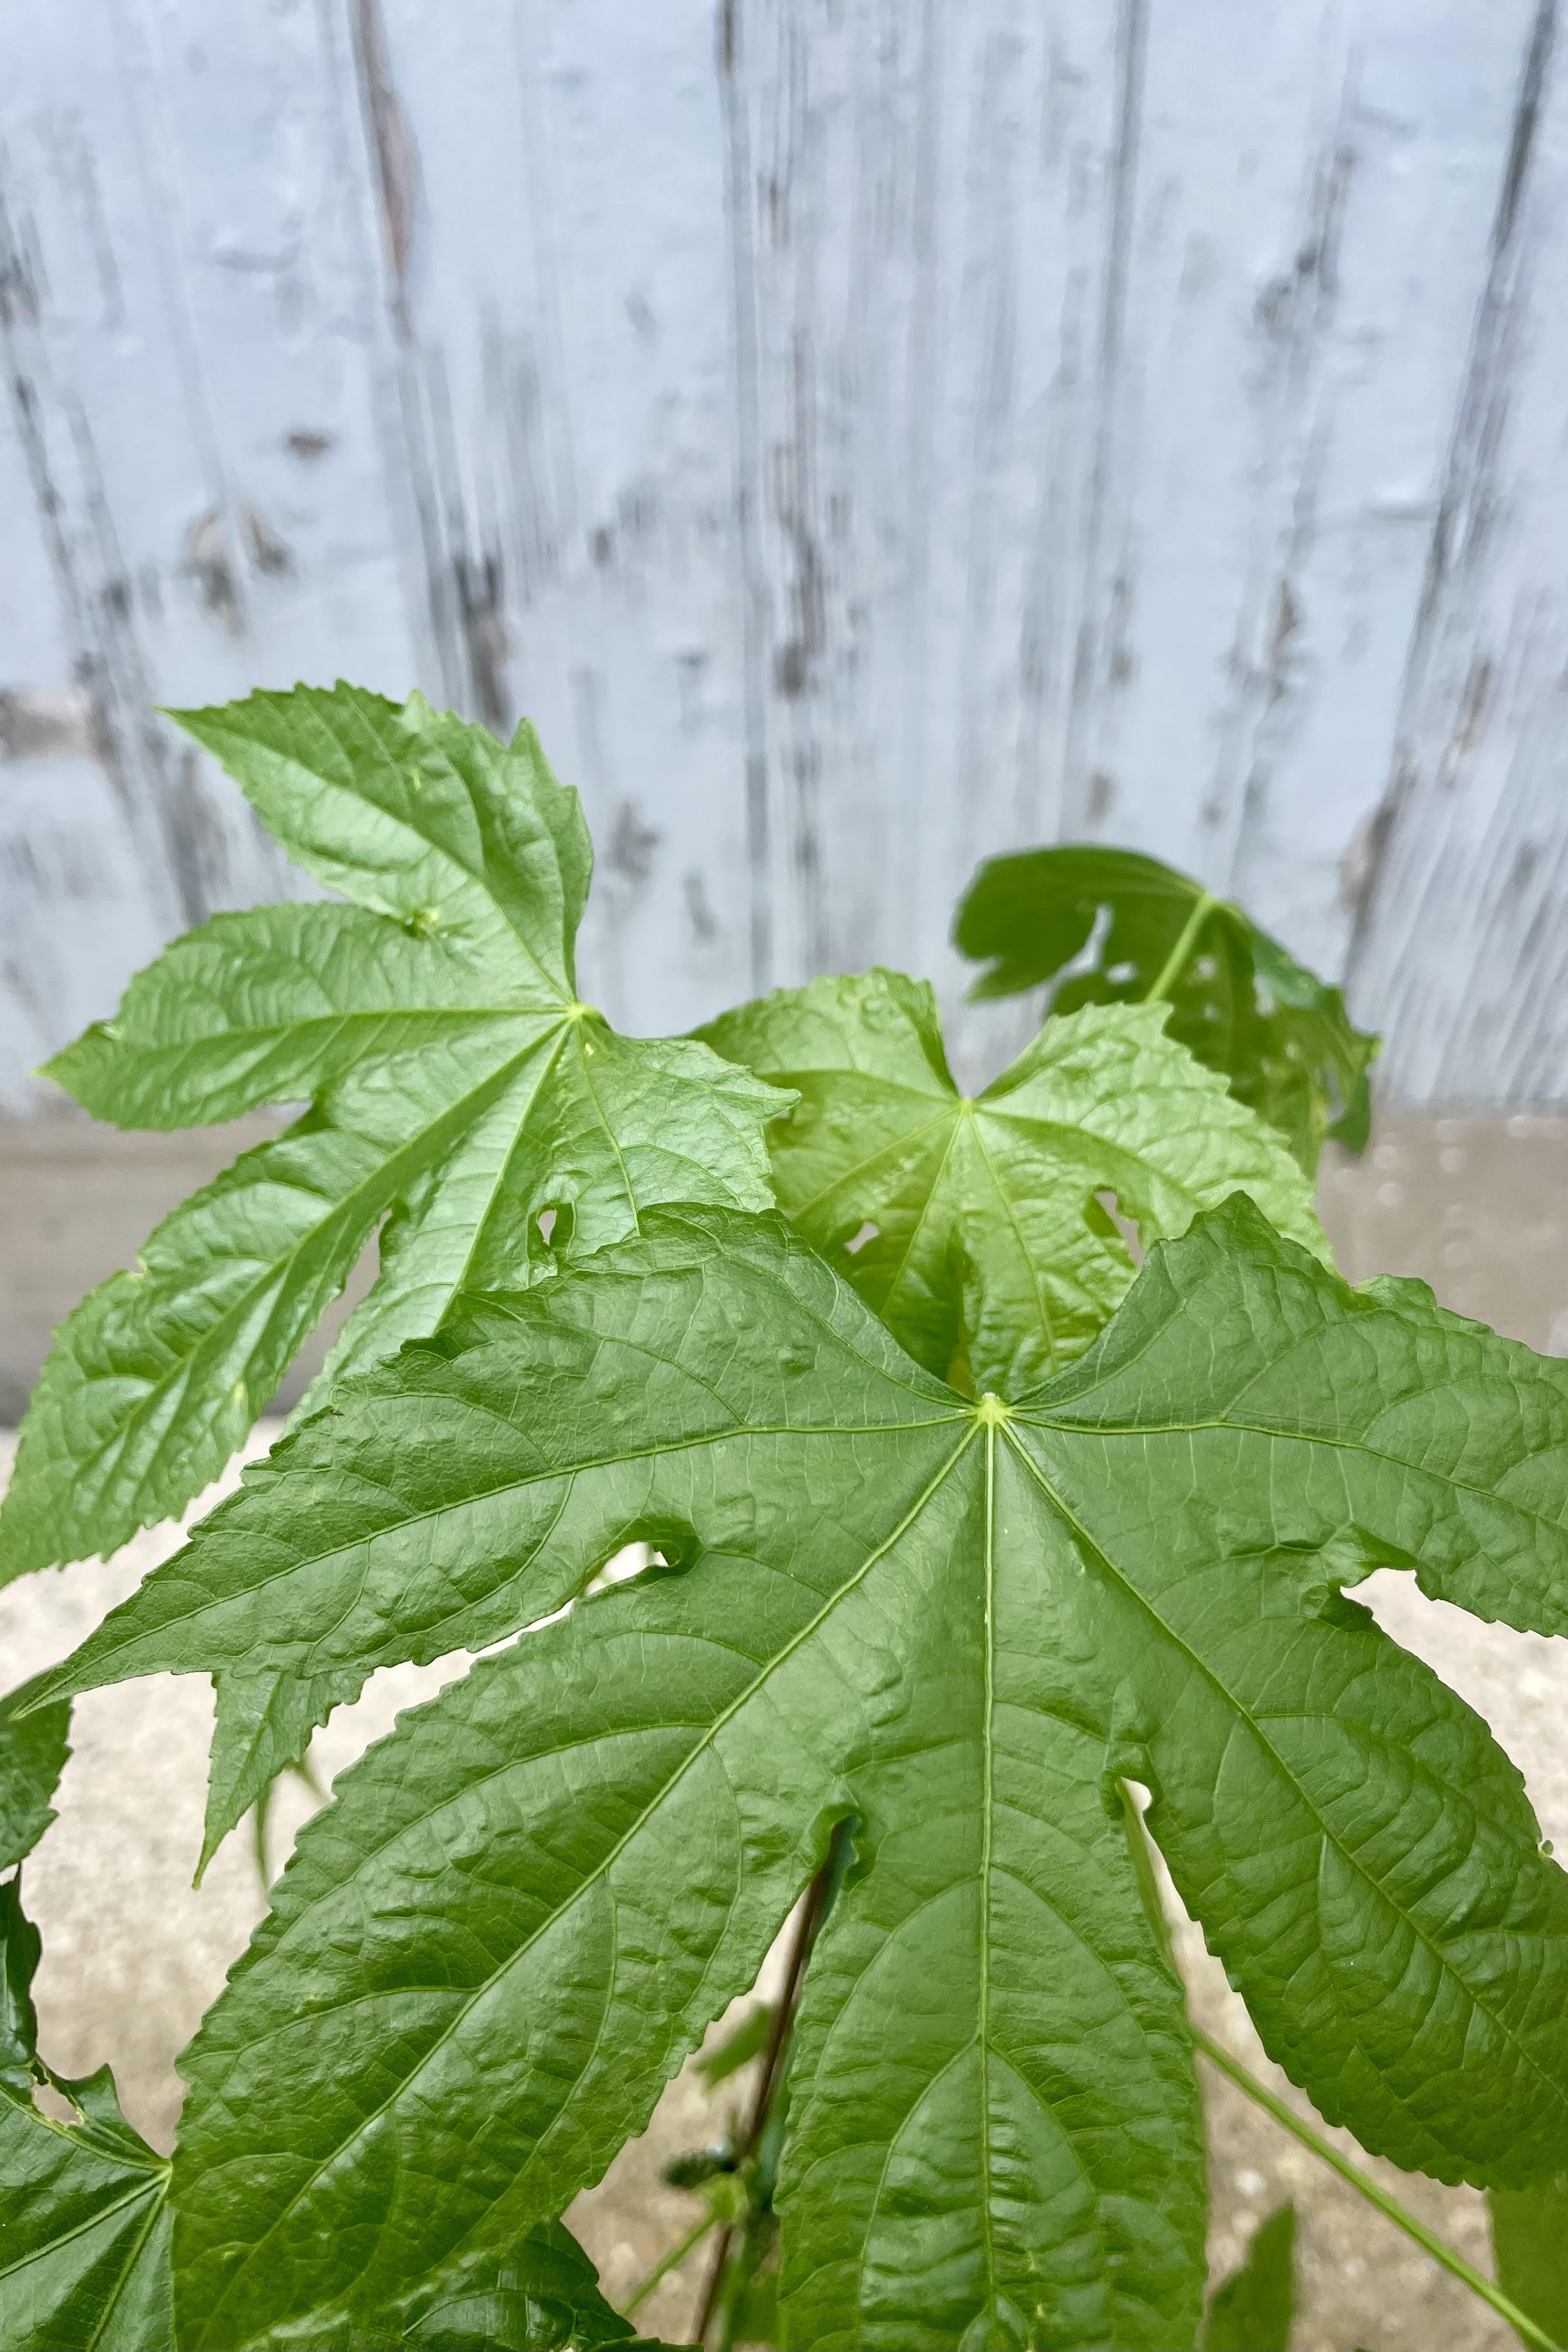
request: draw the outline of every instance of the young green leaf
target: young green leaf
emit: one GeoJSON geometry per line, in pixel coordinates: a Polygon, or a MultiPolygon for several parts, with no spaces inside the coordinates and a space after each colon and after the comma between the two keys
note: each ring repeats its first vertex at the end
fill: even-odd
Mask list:
{"type": "Polygon", "coordinates": [[[59,1702],[28,1713],[44,1687],[44,1676],[37,1676],[0,1700],[0,1869],[9,1868],[28,1854],[56,1816],[51,1802],[68,1757],[70,1709],[68,1702],[59,1702]]]}
{"type": "MultiPolygon", "coordinates": [[[[269,1509],[274,1531],[361,1515],[366,1572],[399,1519],[409,1578],[383,1601],[416,1626],[455,1582],[472,1605],[487,1580],[475,1510],[562,1555],[562,1580],[585,1576],[616,1534],[657,1531],[666,1568],[605,1591],[475,1666],[367,1755],[304,1832],[266,1921],[192,2047],[176,2178],[178,2305],[190,2346],[371,2341],[435,2265],[503,2252],[599,2175],[712,2016],[747,1986],[841,1817],[854,1819],[856,1859],[805,1977],[779,2189],[786,2336],[918,2351],[996,2338],[1165,2351],[1194,2330],[1203,2279],[1203,2156],[1183,1996],[1149,1927],[1120,1820],[1119,1780],[1151,1788],[1150,1828],[1270,2050],[1330,2116],[1396,2161],[1449,2178],[1523,2182],[1551,2164],[1568,2127],[1568,1880],[1545,1854],[1518,1774],[1472,1711],[1339,1591],[1379,1563],[1412,1566],[1431,1592],[1521,1626],[1568,1628],[1568,1369],[1436,1309],[1416,1284],[1351,1290],[1236,1200],[1156,1251],[1091,1354],[1013,1406],[966,1401],[917,1368],[831,1271],[774,1219],[656,1213],[637,1240],[501,1305],[440,1350],[408,1349],[280,1460],[269,1509]],[[431,1509],[424,1477],[356,1495],[355,1461],[399,1393],[423,1401],[471,1474],[459,1501],[431,1509]]],[[[302,1596],[250,1580],[250,1640],[281,1640],[302,1596]]],[[[139,1666],[201,1663],[177,1634],[139,1666]]]]}
{"type": "Polygon", "coordinates": [[[1555,2342],[1568,2342],[1568,2181],[1559,2179],[1540,2187],[1520,2189],[1493,2189],[1488,2193],[1497,2282],[1512,2301],[1555,2342]]]}
{"type": "Polygon", "coordinates": [[[15,2352],[173,2352],[168,2167],[123,2120],[108,2066],[83,2081],[64,2082],[39,2061],[30,1987],[39,1955],[39,1937],[22,1910],[19,1880],[0,1884],[0,2343],[15,2352]],[[40,2086],[62,2095],[76,2112],[69,2122],[45,2116],[33,2095],[40,2086]]]}
{"type": "Polygon", "coordinates": [[[653,2339],[644,2338],[603,2298],[593,2265],[563,2224],[548,2221],[532,2229],[501,2256],[457,2262],[409,2299],[396,2340],[415,2352],[596,2352],[596,2347],[616,2347],[617,2352],[669,2352],[653,2339]]]}
{"type": "Polygon", "coordinates": [[[1075,845],[999,857],[982,864],[956,911],[954,942],[964,956],[991,963],[971,989],[973,998],[994,998],[1024,992],[1051,981],[1095,941],[1094,965],[1061,980],[1051,1010],[1065,1013],[1087,1003],[1141,1001],[1157,993],[1173,1004],[1169,1034],[1228,1080],[1234,1095],[1286,1134],[1304,1171],[1311,1177],[1326,1134],[1359,1151],[1366,1142],[1371,1118],[1367,1073],[1381,1041],[1351,1024],[1340,991],[1319,981],[1233,902],[1213,898],[1193,880],[1157,860],[1125,850],[1075,845]],[[1097,929],[1102,909],[1110,916],[1102,937],[1097,929]]]}
{"type": "Polygon", "coordinates": [[[859,977],[820,979],[730,1012],[700,1034],[721,1055],[800,1093],[799,1105],[768,1134],[780,1201],[797,1226],[872,1306],[920,1363],[962,1386],[1014,1396],[1081,1353],[1123,1297],[1135,1270],[1125,1243],[1098,1195],[1109,1192],[1147,1243],[1182,1234],[1198,1211],[1244,1189],[1280,1231],[1327,1255],[1308,1184],[1278,1138],[1163,1032],[1167,1006],[1119,1006],[1054,1023],[975,1100],[961,1096],[949,1074],[931,988],[879,968],[859,977]]]}
{"type": "Polygon", "coordinates": [[[1295,2208],[1288,2202],[1266,2219],[1255,2231],[1244,2264],[1220,2285],[1210,2303],[1202,2336],[1203,2352],[1289,2352],[1295,2306],[1295,2208]]]}
{"type": "Polygon", "coordinates": [[[757,2000],[746,2011],[737,2024],[712,2053],[698,2059],[695,2065],[710,2094],[764,2050],[773,2032],[776,2015],[775,2003],[757,2000]]]}
{"type": "Polygon", "coordinates": [[[355,904],[297,904],[221,917],[176,943],[132,982],[116,1020],[94,1026],[48,1069],[94,1115],[130,1126],[174,1128],[307,1097],[312,1106],[282,1139],[248,1152],[156,1229],[135,1266],[93,1291],[62,1327],[28,1411],[0,1529],[0,1577],[115,1548],[139,1527],[176,1512],[225,1465],[384,1218],[381,1275],[340,1339],[313,1396],[321,1402],[332,1378],[436,1328],[459,1285],[508,1283],[631,1232],[649,1202],[691,1199],[761,1208],[772,1201],[761,1130],[780,1100],[689,1041],[624,1040],[576,998],[572,947],[587,894],[591,856],[575,794],[555,782],[527,724],[508,746],[415,696],[403,707],[340,683],[179,715],[189,732],[219,758],[291,856],[355,904]]]}

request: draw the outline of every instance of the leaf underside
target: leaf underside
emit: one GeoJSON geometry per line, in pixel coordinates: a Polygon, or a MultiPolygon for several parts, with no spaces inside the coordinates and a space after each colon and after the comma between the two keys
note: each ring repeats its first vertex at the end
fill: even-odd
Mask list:
{"type": "Polygon", "coordinates": [[[1478,1717],[1340,1590],[1380,1564],[1413,1567],[1428,1591],[1522,1627],[1568,1627],[1568,1370],[1436,1309],[1416,1284],[1351,1290],[1237,1200],[1154,1252],[1114,1322],[1085,1359],[1009,1409],[970,1402],[914,1365],[842,1283],[775,1219],[661,1213],[592,1268],[503,1301],[348,1390],[97,1633],[58,1680],[62,1693],[142,1672],[330,1665],[347,1584],[405,1650],[458,1603],[493,1638],[539,1612],[542,1591],[577,1590],[618,1544],[641,1534],[665,1561],[483,1661],[368,1754],[304,1833],[266,1921],[192,2047],[174,2193],[181,2326],[191,2346],[374,2342],[449,2261],[498,2261],[601,2173],[714,2014],[746,1986],[840,1817],[853,1818],[856,1861],[807,1974],[779,2192],[785,2340],[820,2347],[1166,2347],[1192,2339],[1203,2287],[1204,2154],[1181,1993],[1149,1930],[1118,1815],[1119,1777],[1151,1788],[1150,1829],[1275,2058],[1368,2147],[1446,2179],[1525,2181],[1552,2164],[1568,2126],[1568,1881],[1545,1855],[1519,1776],[1478,1717]]]}
{"type": "Polygon", "coordinates": [[[1245,1190],[1280,1232],[1327,1255],[1308,1183],[1276,1133],[1229,1096],[1226,1085],[1164,1034],[1167,1005],[1121,1005],[1048,1023],[1023,1055],[976,1099],[961,1097],[949,1072],[931,986],[878,968],[862,976],[823,978],[738,1008],[699,1033],[719,1054],[800,1095],[768,1132],[778,1199],[795,1225],[866,1299],[919,1363],[975,1393],[1018,1394],[1084,1352],[1132,1282],[1133,1258],[1100,1194],[1110,1194],[1145,1244],[1183,1234],[1195,1213],[1245,1190]]]}
{"type": "Polygon", "coordinates": [[[1231,901],[1211,901],[1187,937],[1205,895],[1191,878],[1152,858],[1125,850],[1075,844],[999,857],[981,865],[956,912],[953,942],[966,958],[989,964],[969,992],[973,999],[1004,997],[1051,982],[1098,940],[1093,966],[1067,973],[1052,994],[1052,1011],[1068,1013],[1086,1004],[1142,1001],[1163,976],[1172,1009],[1169,1034],[1228,1081],[1233,1095],[1284,1133],[1306,1174],[1313,1175],[1325,1136],[1360,1151],[1367,1141],[1371,1113],[1367,1075],[1381,1041],[1351,1024],[1341,991],[1321,982],[1231,901]]]}
{"type": "Polygon", "coordinates": [[[311,1401],[338,1376],[437,1328],[460,1284],[517,1284],[631,1232],[647,1203],[692,1199],[760,1209],[771,1202],[762,1128],[779,1098],[689,1042],[624,1040],[576,999],[572,948],[587,894],[592,857],[576,796],[555,782],[526,723],[509,747],[416,696],[402,707],[340,683],[179,715],[187,730],[221,761],[291,858],[353,903],[297,903],[221,916],[177,942],[133,981],[116,1019],[89,1028],[48,1070],[89,1111],[124,1126],[178,1129],[283,1102],[310,1105],[283,1137],[250,1151],[164,1220],[131,1269],[93,1291],[63,1326],[31,1402],[0,1527],[0,1577],[113,1549],[141,1527],[176,1513],[223,1468],[379,1226],[381,1274],[339,1339],[311,1401]]]}

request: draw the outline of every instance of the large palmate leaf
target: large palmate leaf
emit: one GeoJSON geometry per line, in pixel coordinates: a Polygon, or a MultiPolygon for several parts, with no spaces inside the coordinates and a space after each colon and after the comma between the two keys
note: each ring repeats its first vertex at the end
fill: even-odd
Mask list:
{"type": "Polygon", "coordinates": [[[188,730],[220,759],[292,857],[355,904],[295,904],[222,916],[179,941],[132,982],[116,1020],[94,1026],[48,1069],[91,1112],[123,1125],[167,1129],[226,1118],[260,1105],[310,1099],[310,1108],[282,1139],[248,1152],[157,1228],[134,1267],[95,1290],[62,1328],[30,1406],[0,1529],[0,1576],[114,1548],[139,1527],[177,1511],[224,1466],[384,1218],[381,1276],[340,1339],[322,1381],[437,1328],[457,1285],[526,1281],[529,1267],[629,1234],[648,1202],[695,1199],[761,1208],[771,1201],[760,1129],[779,1100],[689,1042],[623,1040],[576,998],[572,948],[587,892],[592,856],[575,794],[555,782],[526,723],[509,747],[415,696],[403,707],[342,684],[331,692],[300,688],[181,717],[188,730]]]}
{"type": "Polygon", "coordinates": [[[1134,1002],[1159,993],[1173,1004],[1170,1034],[1228,1080],[1234,1094],[1286,1133],[1305,1171],[1312,1175],[1325,1134],[1359,1151],[1366,1142],[1370,1120],[1367,1072],[1380,1041],[1351,1024],[1340,990],[1321,982],[1233,902],[1213,897],[1189,877],[1151,857],[1125,850],[1075,844],[999,857],[981,865],[956,912],[953,941],[964,956],[990,963],[970,992],[974,998],[1004,997],[1049,982],[1093,945],[1093,965],[1068,972],[1053,994],[1052,1010],[1064,1013],[1089,1003],[1134,1002]]]}
{"type": "Polygon", "coordinates": [[[17,2352],[174,2352],[167,2165],[123,2120],[108,2066],[83,2081],[65,2082],[39,2061],[31,1986],[39,1954],[39,1936],[23,1914],[18,1879],[0,1885],[0,2345],[17,2352]],[[69,2119],[44,2115],[33,2095],[42,2086],[69,2102],[69,2119]]]}
{"type": "Polygon", "coordinates": [[[1113,1007],[1053,1024],[976,1099],[960,1095],[948,1069],[931,988],[879,968],[860,977],[826,977],[740,1007],[700,1033],[719,1054],[800,1093],[800,1103],[769,1129],[778,1197],[794,1222],[868,1300],[919,1362],[964,1388],[1015,1395],[1081,1353],[1125,1293],[1135,1270],[1126,1244],[1100,1195],[1108,1192],[1147,1243],[1184,1233],[1195,1213],[1244,1189],[1280,1230],[1326,1255],[1307,1181],[1279,1139],[1163,1032],[1166,1005],[1113,1007]]]}
{"type": "Polygon", "coordinates": [[[780,2186],[785,2340],[816,2347],[1173,2347],[1192,2338],[1203,2283],[1203,2150],[1182,1998],[1144,1914],[1114,1791],[1122,1776],[1151,1789],[1150,1828],[1275,2057],[1368,2147],[1445,2178],[1522,2182],[1552,2165],[1568,2123],[1568,1879],[1545,1854],[1518,1774],[1476,1716],[1340,1590],[1380,1563],[1412,1567],[1428,1591],[1521,1626],[1568,1628],[1568,1369],[1437,1309],[1417,1284],[1349,1288],[1236,1200],[1156,1251],[1090,1354],[1012,1406],[964,1399],[914,1365],[847,1286],[776,1219],[656,1213],[642,1236],[372,1370],[305,1430],[67,1664],[56,1693],[162,1668],[304,1666],[347,1601],[407,1654],[443,1616],[491,1637],[549,1597],[519,1564],[550,1559],[549,1593],[579,1585],[626,1539],[646,1538],[665,1561],[484,1660],[369,1753],[306,1829],[267,1920],[184,2062],[192,2086],[175,2166],[177,2300],[191,2346],[374,2343],[441,2262],[500,2255],[600,2173],[713,2015],[747,1985],[839,1818],[853,1818],[856,1860],[807,1973],[780,2186]]]}

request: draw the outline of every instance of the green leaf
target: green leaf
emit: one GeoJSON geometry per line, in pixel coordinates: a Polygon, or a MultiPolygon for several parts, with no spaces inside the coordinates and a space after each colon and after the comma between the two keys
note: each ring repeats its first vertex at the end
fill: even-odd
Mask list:
{"type": "Polygon", "coordinates": [[[333,1378],[437,1328],[460,1285],[512,1285],[631,1232],[649,1202],[689,1199],[762,1208],[772,1201],[761,1130],[780,1100],[689,1041],[623,1040],[575,997],[573,948],[592,864],[576,796],[555,782],[527,724],[508,746],[415,696],[403,707],[341,684],[178,715],[188,731],[217,756],[291,856],[356,904],[296,904],[220,917],[176,943],[132,982],[119,1013],[63,1051],[48,1071],[94,1114],[125,1125],[174,1128],[302,1098],[311,1106],[282,1139],[248,1152],[156,1229],[134,1266],[92,1292],[62,1328],[30,1405],[0,1527],[0,1577],[114,1549],[140,1527],[177,1512],[226,1465],[383,1220],[381,1276],[342,1334],[311,1399],[323,1402],[333,1378]]]}
{"type": "MultiPolygon", "coordinates": [[[[785,2340],[938,2352],[965,2341],[1170,2350],[1194,2332],[1203,2283],[1204,2156],[1183,1996],[1146,1917],[1121,1822],[1120,1779],[1151,1788],[1150,1829],[1270,2051],[1330,2117],[1402,2166],[1503,2184],[1540,2176],[1568,2127],[1568,1880],[1545,1854],[1519,1776],[1478,1717],[1339,1590],[1379,1564],[1413,1567],[1428,1591],[1521,1626],[1568,1630],[1568,1369],[1436,1308],[1418,1284],[1352,1291],[1236,1200],[1156,1251],[1092,1353],[1013,1407],[967,1402],[911,1363],[845,1285],[780,1223],[712,1211],[650,1215],[641,1236],[384,1367],[282,1457],[268,1494],[274,1537],[355,1514],[388,1618],[416,1625],[459,1585],[470,1606],[538,1541],[580,1580],[623,1531],[657,1531],[663,1569],[610,1589],[477,1664],[361,1760],[303,1833],[266,1920],[183,2062],[191,2087],[176,2163],[178,2310],[190,2346],[361,2343],[453,2253],[498,2257],[597,2178],[714,2015],[745,1989],[843,1817],[857,1857],[805,1975],[779,2188],[785,2340]],[[361,1488],[357,1462],[396,1412],[429,1412],[467,1477],[458,1500],[432,1507],[423,1462],[361,1488]]],[[[300,1594],[250,1583],[251,1639],[285,1639],[300,1594]]],[[[137,1664],[195,1665],[182,1635],[137,1664]]]]}
{"type": "Polygon", "coordinates": [[[715,2050],[696,2061],[696,2069],[710,2093],[763,2051],[769,2042],[777,2012],[775,2002],[759,2001],[752,2003],[736,2025],[715,2050]]]}
{"type": "Polygon", "coordinates": [[[1266,2219],[1254,2232],[1245,2263],[1220,2285],[1210,2303],[1202,2339],[1204,2352],[1289,2352],[1295,2305],[1294,2252],[1296,2219],[1293,2204],[1286,2203],[1266,2219]]]}
{"type": "Polygon", "coordinates": [[[615,2346],[622,2352],[665,2352],[654,2340],[641,2337],[603,2298],[594,2268],[581,2248],[560,2222],[545,2222],[530,2231],[502,2256],[458,2262],[410,2298],[398,2340],[421,2352],[589,2352],[589,2347],[615,2346]]]}
{"type": "Polygon", "coordinates": [[[1304,1171],[1312,1176],[1325,1135],[1360,1151],[1371,1125],[1367,1073],[1381,1041],[1352,1026],[1340,991],[1321,982],[1231,901],[1210,898],[1196,882],[1154,859],[1129,851],[1076,845],[994,858],[981,865],[956,912],[953,942],[972,961],[992,960],[971,991],[972,998],[1003,997],[1048,983],[1096,940],[1095,963],[1059,981],[1051,1010],[1065,1013],[1089,1003],[1134,1002],[1158,993],[1173,1003],[1170,1034],[1229,1082],[1233,1094],[1285,1133],[1304,1171]],[[1101,908],[1110,916],[1102,936],[1096,932],[1101,908]]]}
{"type": "Polygon", "coordinates": [[[800,1093],[798,1107],[773,1125],[769,1139],[780,1202],[804,1234],[871,1305],[921,1364],[966,1388],[1014,1396],[1081,1353],[1115,1308],[1133,1277],[1133,1259],[1099,1194],[1110,1193],[1146,1244],[1182,1234],[1198,1211],[1244,1189],[1279,1229],[1326,1256],[1308,1185],[1277,1137],[1163,1033],[1166,1006],[1121,1006],[1052,1023],[976,1100],[961,1096],[949,1074],[931,988],[883,970],[777,992],[725,1015],[700,1034],[722,1055],[800,1093]]]}
{"type": "Polygon", "coordinates": [[[0,1700],[0,1869],[10,1868],[30,1853],[56,1816],[51,1801],[69,1752],[70,1705],[63,1701],[26,1714],[41,1692],[45,1678],[39,1675],[0,1700]]]}
{"type": "Polygon", "coordinates": [[[108,2066],[80,2082],[63,2081],[39,2061],[30,1987],[39,1955],[39,1937],[22,1912],[19,1880],[0,1884],[0,2343],[17,2352],[173,2352],[168,2167],[123,2120],[108,2066]],[[68,2100],[75,2116],[68,2122],[45,2116],[33,2095],[42,2086],[68,2100]]]}
{"type": "Polygon", "coordinates": [[[1555,2342],[1568,2341],[1568,2181],[1559,2179],[1544,2186],[1520,2189],[1491,2189],[1489,2198],[1496,2279],[1504,2293],[1555,2342]]]}

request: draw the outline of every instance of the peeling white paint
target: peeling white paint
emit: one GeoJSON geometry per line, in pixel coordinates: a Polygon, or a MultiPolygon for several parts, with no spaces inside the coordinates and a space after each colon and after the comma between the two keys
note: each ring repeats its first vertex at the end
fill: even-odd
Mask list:
{"type": "MultiPolygon", "coordinates": [[[[590,809],[601,873],[582,962],[590,994],[629,1027],[679,1029],[763,983],[884,957],[963,984],[945,941],[952,898],[979,855],[1062,832],[1135,843],[1237,891],[1309,961],[1349,973],[1359,1014],[1389,1029],[1385,1082],[1405,1097],[1521,1101],[1568,1093],[1568,72],[1551,0],[1315,0],[1291,12],[1215,0],[517,0],[78,1],[29,15],[0,99],[0,318],[10,395],[0,426],[0,1099],[36,1101],[26,1075],[184,922],[296,887],[231,790],[150,711],[342,672],[399,694],[414,684],[503,728],[525,709],[590,809]]],[[[957,1015],[956,1051],[970,1071],[996,1055],[1019,1017],[1006,1007],[957,1015]]]]}

